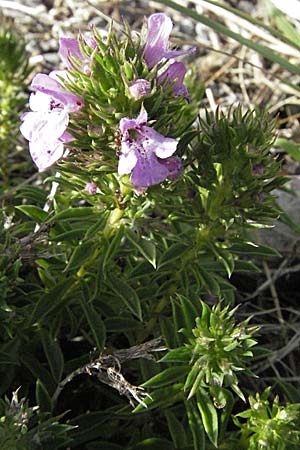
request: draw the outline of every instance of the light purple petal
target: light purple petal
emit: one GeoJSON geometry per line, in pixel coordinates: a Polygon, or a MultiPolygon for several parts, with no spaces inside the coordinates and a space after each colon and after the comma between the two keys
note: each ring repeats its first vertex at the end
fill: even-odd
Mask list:
{"type": "Polygon", "coordinates": [[[79,110],[83,105],[83,101],[78,97],[62,89],[57,81],[51,77],[45,74],[37,74],[33,79],[31,84],[31,88],[38,91],[43,93],[49,95],[60,102],[66,107],[69,112],[74,112],[79,110]]]}
{"type": "Polygon", "coordinates": [[[173,93],[176,97],[176,95],[188,94],[187,88],[183,85],[183,81],[186,73],[186,67],[184,63],[180,62],[173,62],[158,78],[158,83],[163,83],[165,86],[175,81],[173,88],[173,93]]]}
{"type": "Polygon", "coordinates": [[[121,133],[126,135],[127,131],[131,129],[136,129],[138,126],[136,119],[130,119],[125,117],[120,120],[119,128],[120,128],[121,133]]]}
{"type": "Polygon", "coordinates": [[[72,56],[82,60],[83,56],[80,50],[79,44],[77,40],[78,39],[70,38],[65,38],[63,37],[59,39],[59,53],[62,59],[68,68],[71,69],[72,67],[69,60],[69,57],[72,56]]]}
{"type": "Polygon", "coordinates": [[[177,156],[172,156],[163,160],[161,160],[161,164],[165,165],[165,166],[168,170],[168,178],[175,179],[182,173],[183,169],[182,163],[180,158],[177,156]]]}
{"type": "Polygon", "coordinates": [[[147,41],[145,47],[144,54],[144,58],[148,67],[151,68],[153,67],[163,58],[168,46],[168,42],[170,34],[172,30],[173,26],[171,19],[163,13],[157,13],[151,15],[148,19],[148,34],[147,41]]]}
{"type": "MultiPolygon", "coordinates": [[[[29,105],[31,110],[37,112],[49,112],[52,108],[53,100],[51,96],[42,92],[36,92],[31,94],[29,98],[29,105]]],[[[63,107],[62,103],[61,105],[60,103],[61,107],[63,107]]]]}
{"type": "Polygon", "coordinates": [[[67,112],[63,110],[53,111],[49,112],[30,112],[24,117],[24,121],[20,127],[20,131],[27,140],[32,141],[40,141],[47,142],[47,140],[55,141],[59,139],[67,128],[69,118],[67,112]]]}
{"type": "Polygon", "coordinates": [[[138,158],[137,157],[137,151],[135,148],[135,144],[128,144],[127,142],[123,142],[122,145],[122,152],[119,157],[118,172],[119,175],[129,174],[133,169],[137,163],[138,158]]]}
{"type": "Polygon", "coordinates": [[[192,47],[192,48],[185,50],[169,50],[165,52],[164,51],[163,57],[167,59],[175,58],[179,56],[184,55],[190,54],[196,51],[197,49],[197,47],[192,47]]]}
{"type": "Polygon", "coordinates": [[[133,170],[131,178],[132,183],[137,187],[140,188],[146,187],[157,184],[161,182],[167,178],[169,172],[167,168],[162,164],[158,160],[154,153],[150,152],[149,154],[145,153],[143,156],[139,155],[137,162],[133,170]]]}
{"type": "Polygon", "coordinates": [[[136,119],[130,119],[126,117],[121,119],[120,122],[119,127],[122,134],[126,136],[127,131],[131,129],[135,129],[136,130],[146,123],[147,123],[147,119],[148,117],[147,112],[145,109],[141,109],[140,113],[139,114],[136,119]]]}
{"type": "Polygon", "coordinates": [[[44,171],[51,166],[63,156],[63,143],[59,142],[47,142],[47,143],[39,141],[40,142],[34,141],[29,143],[29,150],[32,158],[34,162],[37,166],[40,172],[44,171]]]}
{"type": "Polygon", "coordinates": [[[74,136],[73,136],[69,133],[66,131],[60,136],[59,140],[64,143],[67,143],[75,140],[74,136]]]}
{"type": "Polygon", "coordinates": [[[147,126],[143,126],[141,134],[141,141],[144,149],[148,152],[153,152],[157,157],[162,158],[167,158],[171,156],[176,150],[178,143],[177,139],[166,137],[157,132],[153,129],[147,126]]]}
{"type": "Polygon", "coordinates": [[[146,109],[142,108],[138,116],[137,117],[136,121],[139,126],[144,125],[146,124],[148,119],[148,115],[146,109]]]}

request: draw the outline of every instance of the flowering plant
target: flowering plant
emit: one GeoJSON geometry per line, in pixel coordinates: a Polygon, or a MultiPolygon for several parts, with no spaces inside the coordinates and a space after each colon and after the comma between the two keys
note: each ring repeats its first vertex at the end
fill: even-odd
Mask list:
{"type": "MultiPolygon", "coordinates": [[[[18,386],[28,395],[35,391],[32,408],[14,392],[11,404],[6,399],[2,409],[9,407],[9,422],[2,421],[3,439],[13,428],[12,443],[25,442],[33,448],[103,448],[136,450],[146,448],[187,448],[202,449],[226,445],[227,426],[235,401],[244,400],[248,379],[255,374],[251,366],[252,358],[260,358],[256,349],[258,326],[249,326],[250,318],[241,321],[235,304],[235,289],[229,278],[234,271],[257,270],[253,262],[239,257],[246,254],[276,255],[269,247],[251,242],[246,233],[253,228],[267,226],[279,216],[271,191],[285,182],[270,150],[274,139],[274,122],[264,111],[244,111],[241,105],[228,111],[204,112],[201,103],[201,84],[180,58],[193,56],[195,49],[173,49],[169,41],[173,23],[166,14],[156,13],[147,19],[140,34],[134,34],[125,22],[122,34],[112,28],[104,39],[94,27],[91,37],[60,38],[59,50],[65,69],[33,76],[29,101],[30,112],[22,113],[20,131],[29,143],[29,152],[39,172],[34,185],[21,187],[22,201],[16,196],[1,216],[4,232],[1,247],[0,269],[3,288],[0,294],[4,326],[1,332],[2,391],[18,386]],[[58,431],[54,440],[51,434],[55,427],[58,431]],[[19,439],[18,429],[26,436],[19,439]]],[[[232,449],[240,447],[242,437],[232,449]]]]}

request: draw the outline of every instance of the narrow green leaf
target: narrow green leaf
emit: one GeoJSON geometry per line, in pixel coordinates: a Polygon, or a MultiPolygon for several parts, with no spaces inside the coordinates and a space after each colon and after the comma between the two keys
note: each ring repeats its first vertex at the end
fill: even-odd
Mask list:
{"type": "Polygon", "coordinates": [[[282,256],[280,254],[277,250],[266,245],[253,243],[236,243],[231,246],[230,251],[237,254],[241,254],[251,256],[263,256],[267,257],[272,256],[278,257],[282,256]]]}
{"type": "Polygon", "coordinates": [[[35,378],[35,379],[39,379],[44,386],[45,390],[48,392],[50,396],[54,393],[56,386],[54,382],[52,377],[49,372],[34,355],[27,349],[23,348],[20,356],[20,360],[29,370],[35,378]]]}
{"type": "Polygon", "coordinates": [[[217,447],[218,437],[218,417],[217,412],[214,406],[212,401],[209,396],[205,391],[205,390],[200,387],[198,392],[196,396],[198,409],[201,415],[202,420],[205,431],[211,442],[217,447]]]}
{"type": "Polygon", "coordinates": [[[115,293],[122,301],[126,306],[138,319],[142,321],[142,312],[140,300],[137,294],[133,288],[126,282],[118,278],[111,274],[109,276],[109,283],[111,288],[115,293]]]}
{"type": "Polygon", "coordinates": [[[44,211],[40,208],[36,206],[32,205],[19,205],[15,207],[15,208],[19,210],[35,221],[39,223],[43,222],[49,217],[49,213],[44,211]]]}
{"type": "Polygon", "coordinates": [[[181,363],[186,364],[190,361],[191,355],[191,353],[189,349],[185,347],[181,347],[169,351],[164,357],[159,360],[159,362],[176,363],[181,363]]]}
{"type": "Polygon", "coordinates": [[[189,427],[192,434],[193,440],[194,450],[205,450],[205,435],[202,421],[196,406],[194,402],[190,401],[186,401],[185,403],[187,414],[189,427]]]}
{"type": "Polygon", "coordinates": [[[105,242],[104,252],[102,268],[105,273],[106,268],[117,253],[122,239],[124,235],[124,229],[121,225],[114,235],[110,242],[105,242]]]}
{"type": "Polygon", "coordinates": [[[86,233],[86,228],[77,228],[61,233],[57,235],[53,235],[53,232],[52,234],[49,238],[50,241],[59,242],[69,241],[74,240],[78,240],[83,238],[85,231],[86,233]]]}
{"type": "Polygon", "coordinates": [[[234,270],[234,262],[233,255],[227,250],[219,248],[212,244],[211,248],[217,259],[224,267],[226,271],[229,278],[230,278],[234,270]]]}
{"type": "Polygon", "coordinates": [[[169,431],[173,442],[176,449],[185,447],[187,444],[187,438],[186,434],[185,429],[182,424],[177,418],[175,414],[169,409],[165,410],[165,417],[166,415],[169,431]]]}
{"type": "Polygon", "coordinates": [[[182,257],[182,256],[186,251],[189,248],[184,244],[183,244],[179,242],[171,245],[163,254],[158,263],[158,268],[161,269],[164,265],[173,263],[176,260],[182,257]]]}
{"type": "Polygon", "coordinates": [[[80,299],[80,303],[89,325],[95,341],[99,353],[102,353],[105,345],[106,337],[106,329],[103,321],[100,315],[96,310],[93,305],[86,296],[84,292],[82,292],[82,296],[80,299]]]}
{"type": "Polygon", "coordinates": [[[200,269],[199,270],[199,274],[203,279],[204,282],[203,283],[204,287],[211,293],[217,296],[220,294],[220,288],[219,284],[216,280],[214,276],[209,272],[202,268],[200,269]]]}
{"type": "Polygon", "coordinates": [[[155,268],[156,268],[156,245],[151,241],[145,238],[141,237],[140,238],[132,232],[128,233],[127,232],[127,237],[131,242],[138,250],[142,256],[144,256],[147,261],[155,268]]]}
{"type": "Polygon", "coordinates": [[[75,208],[69,208],[58,213],[50,219],[51,222],[55,221],[72,220],[80,220],[84,219],[88,221],[92,220],[91,219],[95,220],[95,218],[100,213],[95,208],[91,207],[79,207],[75,208]]]}
{"type": "Polygon", "coordinates": [[[40,322],[47,316],[56,309],[62,306],[65,300],[64,295],[72,285],[74,282],[72,278],[67,278],[50,290],[46,294],[42,295],[40,299],[36,304],[32,313],[31,317],[28,318],[28,326],[33,325],[36,321],[40,322]]]}
{"type": "Polygon", "coordinates": [[[227,430],[227,425],[230,418],[235,401],[233,394],[228,390],[223,388],[223,393],[226,399],[226,405],[223,409],[221,414],[220,423],[220,440],[221,442],[224,438],[227,430]]]}
{"type": "MultiPolygon", "coordinates": [[[[151,398],[146,398],[143,402],[147,404],[148,410],[160,407],[166,407],[174,404],[178,400],[183,398],[183,383],[177,383],[170,386],[167,386],[160,389],[154,390],[156,391],[151,392],[151,398]]],[[[133,413],[141,412],[141,411],[145,412],[144,406],[139,404],[133,411],[133,413]]]]}
{"type": "Polygon", "coordinates": [[[91,259],[94,255],[99,244],[97,241],[96,243],[94,239],[91,239],[91,240],[81,243],[75,247],[75,249],[72,254],[66,267],[64,270],[65,272],[77,269],[85,263],[87,263],[89,259],[91,259]]]}
{"type": "Polygon", "coordinates": [[[180,295],[179,298],[182,311],[182,315],[184,320],[184,326],[189,332],[195,325],[195,319],[197,315],[197,313],[196,309],[191,301],[186,297],[180,295]]]}
{"type": "Polygon", "coordinates": [[[63,354],[59,345],[56,341],[51,338],[49,332],[45,328],[40,331],[41,340],[46,357],[53,377],[56,382],[59,383],[61,379],[63,373],[64,365],[64,359],[63,354]]]}
{"type": "Polygon", "coordinates": [[[180,381],[180,379],[186,375],[189,369],[189,366],[179,366],[175,367],[171,367],[166,369],[154,376],[150,379],[143,383],[143,387],[147,387],[158,388],[180,381]]]}
{"type": "Polygon", "coordinates": [[[37,379],[35,392],[37,405],[39,406],[39,412],[50,412],[52,408],[51,407],[51,398],[47,390],[44,385],[40,379],[37,379]]]}

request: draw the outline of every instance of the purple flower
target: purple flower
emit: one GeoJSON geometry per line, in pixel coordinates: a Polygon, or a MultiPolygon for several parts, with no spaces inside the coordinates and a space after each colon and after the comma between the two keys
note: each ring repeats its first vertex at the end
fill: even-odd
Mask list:
{"type": "Polygon", "coordinates": [[[151,84],[148,80],[142,79],[137,79],[131,83],[128,89],[130,97],[134,99],[139,99],[144,97],[150,94],[151,88],[151,84]]]}
{"type": "MultiPolygon", "coordinates": [[[[74,112],[79,110],[83,105],[82,100],[76,96],[67,92],[61,88],[56,78],[58,72],[53,72],[48,75],[42,74],[38,74],[32,79],[31,88],[37,92],[31,94],[29,100],[29,104],[31,111],[22,115],[21,119],[23,123],[20,127],[20,131],[29,142],[29,148],[31,156],[40,171],[43,171],[52,165],[63,156],[64,146],[62,145],[75,139],[66,131],[69,120],[69,112],[74,112]]],[[[60,76],[63,73],[59,72],[60,76]]]]}
{"type": "Polygon", "coordinates": [[[121,150],[119,157],[118,174],[122,175],[131,173],[131,182],[138,188],[144,188],[161,182],[176,172],[173,163],[176,164],[172,156],[176,150],[178,143],[176,139],[165,137],[147,125],[147,112],[143,108],[136,119],[122,118],[120,122],[120,130],[122,135],[121,150]]]}
{"type": "Polygon", "coordinates": [[[180,55],[188,54],[194,52],[196,48],[194,47],[190,49],[185,51],[181,50],[168,50],[169,39],[173,26],[171,19],[163,13],[157,13],[151,15],[148,19],[148,34],[146,43],[144,51],[144,58],[148,67],[151,69],[153,67],[164,58],[168,59],[176,57],[180,55]]]}
{"type": "Polygon", "coordinates": [[[158,78],[158,83],[165,85],[172,84],[170,83],[174,82],[173,87],[173,95],[178,96],[182,95],[189,98],[189,94],[187,89],[183,82],[186,72],[186,67],[184,63],[180,62],[173,62],[158,78]]]}

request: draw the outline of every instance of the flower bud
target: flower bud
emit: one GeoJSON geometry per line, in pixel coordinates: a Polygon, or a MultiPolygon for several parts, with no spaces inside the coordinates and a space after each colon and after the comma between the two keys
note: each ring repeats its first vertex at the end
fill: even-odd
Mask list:
{"type": "Polygon", "coordinates": [[[144,97],[150,94],[151,89],[151,85],[149,81],[144,79],[138,79],[131,83],[131,84],[128,89],[130,97],[134,99],[139,99],[144,97]]]}

